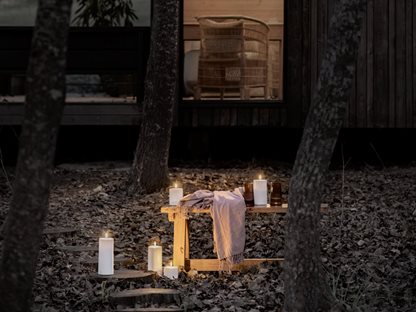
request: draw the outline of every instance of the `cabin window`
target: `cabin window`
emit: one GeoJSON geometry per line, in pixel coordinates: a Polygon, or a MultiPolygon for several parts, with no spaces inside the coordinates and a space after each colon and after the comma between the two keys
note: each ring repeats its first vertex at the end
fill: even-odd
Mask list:
{"type": "MultiPolygon", "coordinates": [[[[141,56],[145,60],[149,43],[143,42],[139,33],[149,34],[151,19],[151,0],[132,0],[131,11],[135,14],[130,19],[129,27],[124,27],[126,21],[122,18],[120,23],[105,24],[109,16],[91,17],[87,26],[85,20],[77,19],[77,12],[83,2],[88,5],[89,1],[73,0],[68,56],[67,98],[82,97],[84,102],[87,98],[96,98],[91,101],[97,102],[97,98],[107,98],[121,97],[133,101],[143,96],[143,89],[140,82],[144,80],[145,68],[140,70],[140,65],[146,63],[138,60],[141,56]],[[101,18],[102,23],[95,23],[101,18]]],[[[1,49],[5,56],[0,62],[0,96],[24,96],[25,75],[29,53],[32,33],[30,28],[34,26],[38,4],[38,1],[0,1],[0,39],[9,43],[1,49]]],[[[102,101],[108,103],[108,98],[102,101]]]]}
{"type": "MultiPolygon", "coordinates": [[[[37,9],[38,5],[38,1],[0,1],[0,26],[34,26],[37,9]]],[[[132,0],[132,9],[137,17],[133,22],[133,26],[150,27],[151,15],[151,0],[132,0]]],[[[77,26],[75,22],[76,12],[80,6],[81,0],[73,0],[72,15],[71,21],[73,21],[72,26],[77,26]]]]}
{"type": "Polygon", "coordinates": [[[264,0],[260,1],[246,0],[184,0],[183,13],[183,44],[184,48],[183,95],[183,100],[282,100],[283,94],[283,52],[284,0],[264,0]]]}

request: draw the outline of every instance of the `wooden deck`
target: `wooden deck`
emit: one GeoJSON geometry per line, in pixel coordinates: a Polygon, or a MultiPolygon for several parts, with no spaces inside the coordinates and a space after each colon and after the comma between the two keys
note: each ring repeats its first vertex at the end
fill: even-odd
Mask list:
{"type": "MultiPolygon", "coordinates": [[[[61,124],[64,125],[139,125],[141,117],[141,110],[134,97],[123,98],[105,97],[67,97],[61,124]]],[[[24,96],[0,97],[0,125],[20,125],[23,119],[24,111],[24,96]]]]}

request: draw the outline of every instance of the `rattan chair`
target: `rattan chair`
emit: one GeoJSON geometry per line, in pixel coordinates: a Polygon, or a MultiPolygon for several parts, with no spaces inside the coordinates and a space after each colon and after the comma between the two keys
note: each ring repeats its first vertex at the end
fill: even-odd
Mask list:
{"type": "Polygon", "coordinates": [[[200,99],[202,92],[206,89],[211,91],[215,90],[219,91],[221,100],[226,92],[233,91],[239,92],[241,99],[250,99],[250,88],[264,88],[264,98],[269,98],[268,81],[268,37],[269,29],[268,25],[261,21],[253,18],[242,16],[202,16],[196,18],[199,22],[201,33],[201,47],[198,72],[198,82],[194,94],[195,99],[200,99]]]}

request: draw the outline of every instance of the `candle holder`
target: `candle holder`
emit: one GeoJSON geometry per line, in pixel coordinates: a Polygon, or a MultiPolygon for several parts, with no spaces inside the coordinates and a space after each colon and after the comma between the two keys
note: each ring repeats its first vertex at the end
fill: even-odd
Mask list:
{"type": "Polygon", "coordinates": [[[247,207],[253,207],[254,205],[254,198],[253,187],[253,183],[248,182],[244,184],[244,191],[243,196],[247,207]]]}
{"type": "Polygon", "coordinates": [[[270,205],[273,206],[281,206],[282,204],[281,187],[281,183],[277,182],[273,182],[271,186],[270,201],[270,205]]]}

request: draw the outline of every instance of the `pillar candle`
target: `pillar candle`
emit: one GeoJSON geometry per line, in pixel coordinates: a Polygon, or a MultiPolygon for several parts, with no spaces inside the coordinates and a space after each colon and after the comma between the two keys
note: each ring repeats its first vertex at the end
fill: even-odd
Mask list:
{"type": "Polygon", "coordinates": [[[172,279],[177,279],[179,271],[178,266],[173,266],[171,261],[170,266],[165,266],[164,269],[164,276],[169,278],[172,279]]]}
{"type": "Polygon", "coordinates": [[[98,274],[101,275],[110,275],[114,274],[114,239],[112,238],[106,237],[102,237],[100,238],[99,239],[99,245],[98,268],[98,274]]]}
{"type": "Polygon", "coordinates": [[[254,204],[254,205],[258,206],[259,205],[267,205],[267,180],[263,179],[261,175],[259,175],[259,179],[253,181],[254,204]]]}
{"type": "Polygon", "coordinates": [[[162,273],[162,246],[158,246],[155,241],[154,244],[149,246],[148,249],[148,271],[154,271],[160,274],[162,273]]]}
{"type": "Polygon", "coordinates": [[[177,187],[177,184],[175,183],[174,187],[170,188],[169,191],[169,205],[174,205],[176,206],[179,202],[179,201],[183,196],[183,188],[177,187]]]}

